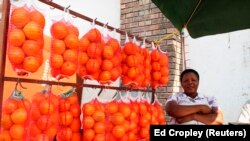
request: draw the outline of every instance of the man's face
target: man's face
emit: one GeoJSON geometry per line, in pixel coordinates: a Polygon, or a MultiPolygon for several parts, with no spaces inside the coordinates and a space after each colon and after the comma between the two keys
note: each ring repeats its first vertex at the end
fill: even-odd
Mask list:
{"type": "Polygon", "coordinates": [[[199,81],[197,77],[194,73],[190,72],[190,73],[185,74],[182,79],[181,82],[182,88],[183,86],[184,91],[187,95],[193,97],[191,96],[196,96],[199,83],[199,81]]]}

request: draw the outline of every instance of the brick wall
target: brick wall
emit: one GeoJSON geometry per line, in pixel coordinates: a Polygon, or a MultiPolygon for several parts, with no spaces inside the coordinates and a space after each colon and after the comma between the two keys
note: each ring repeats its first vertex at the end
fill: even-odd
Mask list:
{"type": "MultiPolygon", "coordinates": [[[[156,39],[159,39],[176,31],[176,30],[172,24],[160,11],[150,0],[121,0],[121,29],[130,33],[136,36],[142,37],[146,37],[148,39],[152,41],[156,39]]],[[[172,36],[168,39],[160,43],[160,46],[163,51],[168,51],[169,55],[169,60],[170,72],[169,76],[170,80],[166,86],[156,89],[158,98],[163,105],[164,106],[166,96],[176,92],[180,91],[180,87],[179,78],[180,73],[183,69],[183,63],[181,43],[181,38],[179,34],[172,36]]],[[[125,36],[121,36],[121,40],[124,42],[125,36]]],[[[148,48],[152,45],[148,44],[148,48]]]]}

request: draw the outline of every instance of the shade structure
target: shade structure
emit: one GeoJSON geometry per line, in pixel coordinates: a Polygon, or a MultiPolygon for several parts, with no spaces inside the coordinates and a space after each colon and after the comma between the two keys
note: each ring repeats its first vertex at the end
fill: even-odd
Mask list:
{"type": "Polygon", "coordinates": [[[229,32],[246,29],[250,28],[250,0],[151,0],[172,23],[180,32],[184,28],[186,28],[189,34],[193,38],[199,38],[199,37],[229,32]]]}

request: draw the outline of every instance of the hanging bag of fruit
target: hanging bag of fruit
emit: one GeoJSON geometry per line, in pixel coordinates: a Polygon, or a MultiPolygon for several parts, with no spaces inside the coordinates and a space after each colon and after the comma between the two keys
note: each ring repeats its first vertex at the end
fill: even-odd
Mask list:
{"type": "Polygon", "coordinates": [[[29,139],[29,137],[26,131],[29,125],[28,123],[29,121],[29,116],[28,116],[30,109],[31,104],[29,100],[24,97],[21,91],[20,91],[15,88],[15,89],[8,99],[3,103],[2,112],[1,126],[0,135],[0,140],[19,140],[28,141],[29,139]]]}
{"type": "Polygon", "coordinates": [[[102,62],[102,54],[104,43],[101,33],[97,28],[95,24],[95,20],[93,20],[90,30],[81,37],[79,43],[80,41],[79,48],[79,63],[78,76],[86,80],[93,80],[98,81],[99,76],[100,74],[100,70],[102,62]]]}
{"type": "Polygon", "coordinates": [[[32,101],[30,113],[29,129],[28,130],[30,140],[33,141],[41,140],[52,141],[54,140],[58,131],[58,109],[59,101],[58,96],[52,93],[50,85],[46,85],[44,89],[40,91],[35,93],[32,97],[32,101]]]}
{"type": "Polygon", "coordinates": [[[61,94],[59,97],[59,126],[57,136],[57,141],[69,140],[74,141],[81,141],[81,134],[80,129],[81,131],[81,125],[80,116],[81,112],[78,95],[75,90],[75,88],[72,88],[66,92],[61,94]]]}
{"type": "Polygon", "coordinates": [[[50,32],[52,37],[51,42],[51,50],[50,59],[51,75],[57,80],[59,80],[66,77],[69,77],[75,74],[77,69],[78,58],[79,38],[78,40],[79,32],[79,31],[77,27],[72,24],[71,16],[69,12],[68,8],[65,7],[63,14],[63,16],[61,20],[53,20],[53,23],[50,28],[50,32]]]}
{"type": "Polygon", "coordinates": [[[8,28],[7,43],[7,53],[8,59],[12,66],[14,71],[19,75],[24,75],[38,71],[43,62],[43,44],[44,46],[43,34],[45,23],[45,18],[43,14],[35,5],[33,0],[28,1],[24,1],[27,2],[22,6],[14,6],[19,2],[12,2],[11,6],[10,19],[10,23],[8,28]]]}
{"type": "Polygon", "coordinates": [[[154,88],[156,88],[160,86],[166,85],[169,81],[169,64],[168,53],[161,50],[159,45],[155,46],[153,42],[152,43],[151,61],[152,70],[151,71],[151,86],[154,88]]]}

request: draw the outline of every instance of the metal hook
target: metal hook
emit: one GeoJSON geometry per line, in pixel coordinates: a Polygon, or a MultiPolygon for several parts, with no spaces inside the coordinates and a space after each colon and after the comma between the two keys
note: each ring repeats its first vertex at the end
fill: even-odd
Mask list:
{"type": "Polygon", "coordinates": [[[65,10],[70,10],[68,9],[72,6],[70,5],[68,6],[67,6],[65,10]]]}

